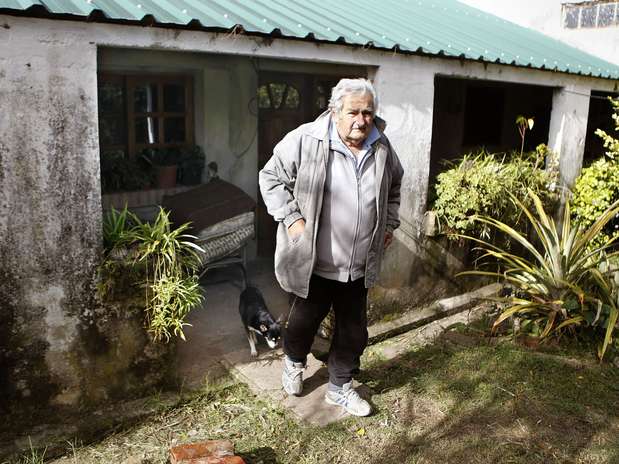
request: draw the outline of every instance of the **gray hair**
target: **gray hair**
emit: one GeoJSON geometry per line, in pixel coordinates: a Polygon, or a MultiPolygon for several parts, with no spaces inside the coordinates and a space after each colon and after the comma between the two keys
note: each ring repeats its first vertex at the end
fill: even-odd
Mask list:
{"type": "Polygon", "coordinates": [[[333,88],[329,102],[329,109],[337,113],[338,113],[342,110],[344,97],[351,94],[370,94],[373,99],[374,111],[375,113],[378,105],[378,98],[375,90],[371,82],[367,79],[361,78],[350,79],[344,78],[339,81],[337,85],[333,88]]]}

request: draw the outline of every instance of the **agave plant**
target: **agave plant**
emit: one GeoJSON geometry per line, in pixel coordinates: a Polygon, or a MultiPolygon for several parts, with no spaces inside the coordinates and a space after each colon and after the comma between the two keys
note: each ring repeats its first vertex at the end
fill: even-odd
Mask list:
{"type": "Polygon", "coordinates": [[[605,305],[610,313],[604,342],[599,353],[602,358],[612,337],[612,333],[617,320],[618,309],[617,292],[603,266],[616,252],[608,253],[612,239],[595,248],[590,247],[593,240],[609,221],[619,213],[619,202],[613,203],[590,227],[583,229],[570,221],[570,203],[566,204],[560,226],[545,212],[541,201],[536,194],[529,190],[535,209],[535,215],[520,201],[512,195],[511,200],[526,217],[530,225],[531,240],[507,224],[489,217],[475,217],[476,220],[503,233],[522,247],[525,253],[519,254],[511,250],[507,251],[486,241],[468,236],[463,237],[478,243],[483,253],[482,258],[490,257],[499,263],[499,271],[474,270],[461,273],[497,277],[512,285],[516,289],[515,296],[503,299],[509,304],[494,323],[495,328],[509,317],[517,315],[541,328],[541,338],[560,333],[567,328],[588,323],[587,313],[605,305]]]}

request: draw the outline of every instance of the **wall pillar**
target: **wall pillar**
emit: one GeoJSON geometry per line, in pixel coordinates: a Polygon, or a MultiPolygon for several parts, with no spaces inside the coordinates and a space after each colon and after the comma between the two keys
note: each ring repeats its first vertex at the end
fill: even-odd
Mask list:
{"type": "Polygon", "coordinates": [[[387,121],[386,133],[398,154],[405,172],[402,184],[400,214],[402,222],[401,231],[409,236],[418,237],[421,223],[426,208],[432,134],[434,90],[434,73],[432,68],[402,57],[394,57],[393,62],[382,65],[375,72],[373,78],[379,99],[379,115],[387,121]]]}
{"type": "Polygon", "coordinates": [[[420,241],[420,230],[427,204],[427,195],[430,165],[430,153],[432,135],[434,89],[434,73],[432,67],[395,55],[390,61],[380,66],[370,76],[373,80],[378,94],[379,102],[378,114],[387,121],[387,126],[385,131],[397,153],[404,169],[404,177],[402,182],[400,212],[401,226],[396,232],[394,244],[386,251],[379,284],[389,288],[414,286],[420,276],[419,267],[419,257],[422,253],[420,241]]]}
{"type": "Polygon", "coordinates": [[[553,95],[548,142],[549,147],[559,155],[560,163],[560,178],[562,185],[572,188],[582,166],[587,125],[591,89],[573,85],[556,89],[553,95]]]}

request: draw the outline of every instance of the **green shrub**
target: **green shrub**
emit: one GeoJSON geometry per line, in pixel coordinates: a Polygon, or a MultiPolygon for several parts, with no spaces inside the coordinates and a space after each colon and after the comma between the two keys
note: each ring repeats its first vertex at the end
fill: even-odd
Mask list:
{"type": "Polygon", "coordinates": [[[118,292],[138,288],[142,289],[142,299],[147,328],[154,341],[169,341],[173,335],[185,339],[183,327],[187,325],[185,319],[190,310],[198,306],[203,299],[197,273],[201,263],[200,254],[203,250],[194,243],[194,237],[185,233],[189,226],[188,222],[174,229],[171,225],[168,212],[161,208],[154,223],[143,222],[125,208],[121,212],[112,209],[104,218],[103,227],[104,232],[105,258],[99,269],[100,280],[99,287],[99,294],[102,299],[113,298],[118,292]]]}
{"type": "MultiPolygon", "coordinates": [[[[604,146],[608,149],[606,156],[596,161],[588,167],[584,168],[575,183],[572,200],[573,207],[572,212],[575,221],[585,227],[593,223],[598,216],[613,203],[619,199],[619,141],[598,128],[596,134],[604,140],[604,146]]],[[[595,239],[595,244],[599,244],[611,237],[619,236],[619,223],[615,220],[610,222],[604,230],[595,239]]],[[[619,100],[611,100],[615,110],[613,117],[616,125],[616,131],[619,131],[619,100]]]]}
{"type": "Polygon", "coordinates": [[[101,171],[101,189],[104,194],[113,192],[139,190],[149,187],[153,181],[154,174],[151,166],[140,157],[129,157],[121,150],[111,151],[101,153],[100,167],[101,171]]]}
{"type": "Polygon", "coordinates": [[[516,226],[522,222],[522,214],[509,199],[509,192],[529,206],[532,201],[527,198],[529,189],[540,196],[545,204],[552,204],[556,201],[557,163],[556,156],[544,145],[540,145],[534,152],[521,154],[516,152],[508,154],[491,154],[484,151],[477,154],[466,155],[450,169],[438,175],[435,187],[437,196],[433,208],[440,222],[442,230],[449,234],[465,234],[489,240],[492,229],[486,224],[474,220],[475,215],[489,216],[509,223],[516,226]],[[551,164],[548,169],[544,169],[546,158],[551,164]]]}
{"type": "MultiPolygon", "coordinates": [[[[609,150],[605,153],[609,158],[614,159],[619,158],[619,139],[617,139],[608,134],[604,131],[598,128],[595,133],[602,138],[604,143],[604,147],[609,150]]],[[[619,133],[619,98],[615,99],[609,98],[611,104],[614,108],[614,114],[611,116],[615,123],[615,131],[619,133]]]]}
{"type": "Polygon", "coordinates": [[[503,298],[507,306],[495,323],[495,327],[511,316],[517,316],[523,320],[522,327],[542,338],[552,335],[560,335],[578,328],[592,329],[601,339],[598,356],[603,357],[612,339],[619,312],[619,279],[608,263],[616,257],[616,253],[606,253],[613,242],[609,239],[596,249],[590,249],[590,242],[619,211],[619,202],[614,203],[588,227],[584,229],[570,221],[570,203],[566,205],[560,226],[545,212],[541,200],[531,191],[535,214],[514,196],[509,198],[523,214],[530,225],[529,229],[534,237],[530,239],[509,225],[491,217],[478,216],[473,219],[504,233],[521,247],[522,251],[517,253],[473,237],[464,237],[478,243],[485,254],[501,264],[499,271],[474,270],[463,273],[476,275],[497,277],[516,289],[515,295],[503,298]]]}

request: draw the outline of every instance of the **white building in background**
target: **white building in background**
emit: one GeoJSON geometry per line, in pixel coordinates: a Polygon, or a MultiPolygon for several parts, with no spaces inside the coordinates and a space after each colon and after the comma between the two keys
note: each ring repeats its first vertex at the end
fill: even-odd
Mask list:
{"type": "Polygon", "coordinates": [[[536,30],[615,64],[619,64],[619,2],[604,0],[566,2],[562,0],[521,0],[517,2],[505,0],[460,0],[464,3],[518,24],[536,30]]]}

